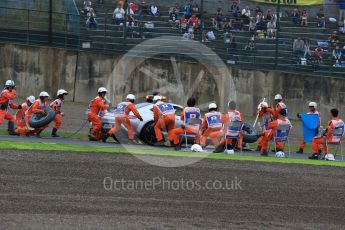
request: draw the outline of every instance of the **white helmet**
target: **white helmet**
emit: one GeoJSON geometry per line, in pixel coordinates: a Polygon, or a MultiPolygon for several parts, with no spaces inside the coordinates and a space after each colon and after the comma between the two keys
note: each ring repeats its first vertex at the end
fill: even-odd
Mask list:
{"type": "Polygon", "coordinates": [[[67,95],[68,93],[66,90],[62,89],[61,89],[57,91],[57,96],[63,95],[67,95]]]}
{"type": "Polygon", "coordinates": [[[228,149],[227,151],[226,149],[226,153],[229,155],[234,155],[235,153],[233,149],[228,149]]]}
{"type": "Polygon", "coordinates": [[[276,153],[276,157],[280,158],[284,158],[285,157],[285,153],[283,151],[279,151],[276,153]]]}
{"type": "Polygon", "coordinates": [[[34,103],[35,99],[35,97],[33,96],[29,96],[28,98],[27,96],[27,101],[31,102],[29,103],[34,103]]]}
{"type": "Polygon", "coordinates": [[[191,151],[194,152],[204,152],[204,151],[200,145],[196,144],[194,144],[193,146],[192,144],[191,151]]]}
{"type": "Polygon", "coordinates": [[[101,87],[98,89],[98,93],[107,93],[107,89],[105,87],[101,87]]]}
{"type": "Polygon", "coordinates": [[[311,102],[307,105],[310,107],[314,107],[316,110],[317,106],[317,103],[315,102],[311,102]]]}
{"type": "Polygon", "coordinates": [[[210,104],[209,104],[208,108],[211,109],[217,109],[217,107],[216,103],[212,103],[210,104]]]}
{"type": "Polygon", "coordinates": [[[162,100],[162,97],[158,95],[157,95],[153,97],[153,101],[156,102],[154,101],[162,100]]]}
{"type": "Polygon", "coordinates": [[[136,100],[135,95],[131,94],[128,94],[126,98],[126,99],[131,100],[135,100],[135,98],[136,100]]]}
{"type": "Polygon", "coordinates": [[[282,98],[283,100],[282,95],[278,94],[276,96],[275,94],[274,100],[282,100],[282,98]]]}
{"type": "Polygon", "coordinates": [[[39,94],[39,97],[49,97],[49,94],[47,92],[43,91],[39,94]]]}
{"type": "Polygon", "coordinates": [[[268,103],[266,102],[262,102],[258,105],[258,109],[267,108],[268,108],[268,103]]]}
{"type": "Polygon", "coordinates": [[[327,155],[326,153],[325,160],[331,161],[335,161],[335,158],[333,154],[328,153],[327,155]]]}
{"type": "Polygon", "coordinates": [[[15,85],[14,81],[10,80],[7,80],[5,84],[5,87],[14,87],[15,85]]]}

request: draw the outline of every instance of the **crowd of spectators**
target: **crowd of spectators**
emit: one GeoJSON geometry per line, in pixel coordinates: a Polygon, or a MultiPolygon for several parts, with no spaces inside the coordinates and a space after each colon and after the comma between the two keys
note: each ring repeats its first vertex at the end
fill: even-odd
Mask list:
{"type": "MultiPolygon", "coordinates": [[[[277,23],[278,17],[282,17],[283,12],[279,15],[267,5],[264,10],[259,6],[252,8],[247,5],[241,7],[238,0],[232,0],[228,8],[224,7],[217,8],[213,13],[207,9],[202,12],[195,0],[187,0],[183,6],[175,4],[168,10],[164,11],[160,11],[158,2],[143,0],[129,1],[126,8],[124,0],[117,0],[117,4],[112,14],[112,23],[118,26],[122,26],[126,23],[127,28],[139,28],[141,32],[155,28],[155,23],[160,22],[163,16],[165,20],[169,22],[171,28],[180,30],[183,34],[182,38],[188,40],[196,39],[203,42],[211,42],[218,39],[224,39],[228,52],[234,52],[240,50],[244,50],[252,54],[256,52],[256,39],[276,39],[277,35],[277,23]],[[249,32],[247,42],[243,42],[243,36],[238,43],[236,36],[236,31],[249,32]],[[145,15],[150,16],[152,21],[145,21],[145,15]]],[[[296,38],[293,42],[292,50],[297,63],[304,64],[304,63],[321,64],[326,61],[331,61],[333,65],[341,65],[345,60],[345,48],[341,48],[337,32],[330,34],[327,41],[322,41],[310,40],[307,38],[296,38]]],[[[307,10],[295,7],[290,11],[285,11],[286,15],[292,21],[292,26],[301,27],[309,27],[311,22],[321,28],[325,28],[328,21],[322,7],[311,17],[307,10]]],[[[90,29],[98,29],[98,23],[96,17],[96,13],[91,0],[85,0],[82,12],[86,17],[86,27],[90,29]]],[[[340,6],[339,21],[339,25],[343,27],[345,33],[345,23],[341,22],[345,20],[345,4],[342,10],[340,6]]],[[[339,3],[340,1],[334,0],[339,3]]]]}

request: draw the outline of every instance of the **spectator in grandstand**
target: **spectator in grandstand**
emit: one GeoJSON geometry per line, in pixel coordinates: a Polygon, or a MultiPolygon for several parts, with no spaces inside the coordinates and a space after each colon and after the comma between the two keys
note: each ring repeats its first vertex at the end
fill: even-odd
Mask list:
{"type": "Polygon", "coordinates": [[[236,18],[238,14],[239,11],[240,13],[240,8],[239,8],[237,0],[233,0],[232,3],[232,4],[230,8],[231,18],[236,18]]]}
{"type": "Polygon", "coordinates": [[[200,22],[199,18],[197,18],[195,14],[193,14],[188,21],[187,24],[189,27],[194,27],[192,28],[196,29],[200,28],[200,22]]]}
{"type": "Polygon", "coordinates": [[[299,37],[298,38],[294,40],[293,47],[293,51],[296,57],[296,58],[300,59],[300,58],[304,57],[304,52],[305,54],[304,49],[305,47],[304,46],[305,44],[303,40],[299,37]]]}
{"type": "Polygon", "coordinates": [[[310,46],[310,41],[307,39],[305,39],[304,42],[304,58],[308,58],[307,59],[312,55],[312,52],[310,46]]]}
{"type": "Polygon", "coordinates": [[[181,29],[186,29],[187,28],[187,24],[188,20],[186,18],[184,14],[183,14],[180,19],[179,21],[181,29]]]}
{"type": "Polygon", "coordinates": [[[98,24],[96,20],[96,14],[94,10],[93,9],[92,7],[89,12],[87,14],[86,27],[90,29],[92,29],[94,27],[96,29],[98,29],[98,24]]]}
{"type": "Polygon", "coordinates": [[[329,35],[328,39],[329,43],[329,51],[332,52],[335,47],[339,44],[339,37],[337,33],[337,31],[334,31],[333,33],[329,35]]]}
{"type": "Polygon", "coordinates": [[[241,12],[238,12],[237,16],[233,22],[232,24],[233,28],[233,30],[236,30],[241,31],[243,28],[243,20],[241,12]]]}
{"type": "Polygon", "coordinates": [[[215,35],[213,31],[208,31],[206,34],[203,30],[203,32],[205,35],[204,39],[206,40],[204,41],[214,41],[216,39],[215,35]]]}
{"type": "Polygon", "coordinates": [[[142,15],[143,14],[148,15],[149,14],[148,5],[146,1],[147,0],[141,0],[140,5],[142,15]]]}
{"type": "Polygon", "coordinates": [[[308,26],[308,14],[306,10],[303,10],[301,14],[301,26],[308,26]]]}
{"type": "Polygon", "coordinates": [[[255,54],[254,53],[256,50],[255,43],[253,39],[250,39],[247,44],[244,48],[245,51],[250,51],[247,53],[251,54],[255,54]]]}
{"type": "Polygon", "coordinates": [[[127,27],[131,27],[134,26],[134,22],[135,20],[134,16],[134,12],[132,8],[129,5],[129,8],[128,6],[126,10],[127,18],[127,27]]]}
{"type": "Polygon", "coordinates": [[[271,9],[268,9],[267,12],[266,17],[265,15],[265,19],[264,17],[266,23],[270,22],[274,17],[274,16],[271,9]]]}
{"type": "Polygon", "coordinates": [[[225,18],[224,17],[223,26],[223,30],[226,32],[230,32],[230,31],[232,28],[232,20],[228,20],[225,18]]]}
{"type": "Polygon", "coordinates": [[[294,9],[291,14],[292,20],[292,21],[294,24],[295,25],[299,25],[300,23],[300,13],[298,9],[299,8],[294,8],[294,9]]]}
{"type": "Polygon", "coordinates": [[[276,23],[273,17],[267,24],[267,37],[270,38],[275,38],[276,36],[276,23]]]}
{"type": "Polygon", "coordinates": [[[92,6],[92,4],[91,0],[87,0],[82,4],[84,4],[84,8],[83,13],[85,15],[87,15],[88,11],[89,13],[92,6]]]}
{"type": "Polygon", "coordinates": [[[242,12],[242,16],[244,19],[244,24],[247,25],[249,24],[251,16],[251,12],[249,7],[248,5],[242,10],[241,14],[242,12]]]}
{"type": "Polygon", "coordinates": [[[254,15],[252,16],[256,17],[260,12],[262,14],[263,13],[260,7],[261,6],[256,6],[255,10],[254,11],[254,15]]]}
{"type": "Polygon", "coordinates": [[[200,18],[200,10],[198,5],[195,1],[194,4],[192,6],[192,12],[196,14],[196,16],[200,18]]]}
{"type": "Polygon", "coordinates": [[[339,26],[343,26],[345,18],[345,0],[335,0],[333,1],[339,5],[339,16],[338,20],[339,26]]]}
{"type": "Polygon", "coordinates": [[[256,25],[257,31],[263,31],[265,28],[264,16],[263,16],[262,12],[259,12],[256,17],[256,25]]]}
{"type": "Polygon", "coordinates": [[[229,53],[232,53],[236,51],[237,47],[236,39],[234,35],[232,34],[234,33],[225,33],[224,38],[227,49],[228,54],[229,53]]]}
{"type": "Polygon", "coordinates": [[[185,40],[194,40],[194,33],[193,29],[187,29],[183,35],[182,39],[185,40]]]}
{"type": "Polygon", "coordinates": [[[175,27],[179,25],[180,24],[179,19],[179,15],[175,7],[174,7],[170,13],[169,16],[169,22],[175,27]]]}
{"type": "Polygon", "coordinates": [[[244,9],[243,7],[242,14],[243,15],[249,18],[251,17],[251,13],[250,9],[248,5],[246,5],[244,9]]]}
{"type": "Polygon", "coordinates": [[[256,31],[257,29],[256,24],[256,20],[255,18],[251,18],[249,25],[249,29],[250,33],[252,36],[256,36],[256,31]]]}
{"type": "Polygon", "coordinates": [[[213,25],[214,28],[218,30],[222,28],[223,15],[221,8],[218,8],[212,19],[213,25]]]}
{"type": "Polygon", "coordinates": [[[318,46],[314,51],[312,54],[314,58],[315,58],[319,65],[320,64],[321,64],[323,59],[324,51],[321,46],[318,46]]]}
{"type": "Polygon", "coordinates": [[[322,8],[321,7],[318,13],[317,12],[316,18],[318,22],[318,27],[325,28],[325,18],[324,9],[322,8]]]}
{"type": "Polygon", "coordinates": [[[120,23],[120,25],[124,23],[124,21],[125,11],[124,10],[119,4],[116,9],[114,11],[112,16],[113,24],[119,25],[120,23]]]}
{"type": "Polygon", "coordinates": [[[339,66],[337,65],[341,64],[342,58],[342,53],[339,46],[336,46],[332,53],[332,58],[334,66],[339,66]]]}
{"type": "Polygon", "coordinates": [[[150,12],[152,16],[158,17],[159,15],[159,11],[157,5],[154,3],[153,3],[150,8],[150,12]]]}
{"type": "Polygon", "coordinates": [[[189,19],[192,15],[193,11],[192,7],[190,3],[188,3],[184,8],[183,12],[186,19],[189,20],[189,19]]]}

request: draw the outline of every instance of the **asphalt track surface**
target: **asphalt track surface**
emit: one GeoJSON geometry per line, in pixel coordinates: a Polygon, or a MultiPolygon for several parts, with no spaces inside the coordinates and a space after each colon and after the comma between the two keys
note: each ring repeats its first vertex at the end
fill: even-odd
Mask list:
{"type": "Polygon", "coordinates": [[[264,163],[205,159],[189,166],[174,168],[168,168],[153,166],[144,162],[129,154],[83,153],[69,152],[0,150],[0,229],[172,229],[345,229],[345,182],[344,177],[345,169],[336,167],[323,167],[288,164],[272,164],[264,163]]]}

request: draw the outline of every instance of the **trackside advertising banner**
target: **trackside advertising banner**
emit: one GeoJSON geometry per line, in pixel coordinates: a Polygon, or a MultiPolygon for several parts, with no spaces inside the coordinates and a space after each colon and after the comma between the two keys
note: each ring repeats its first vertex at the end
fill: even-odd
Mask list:
{"type": "Polygon", "coordinates": [[[278,1],[280,1],[280,4],[283,6],[297,6],[314,5],[320,5],[324,4],[325,0],[254,0],[255,2],[271,4],[278,4],[278,1]]]}

